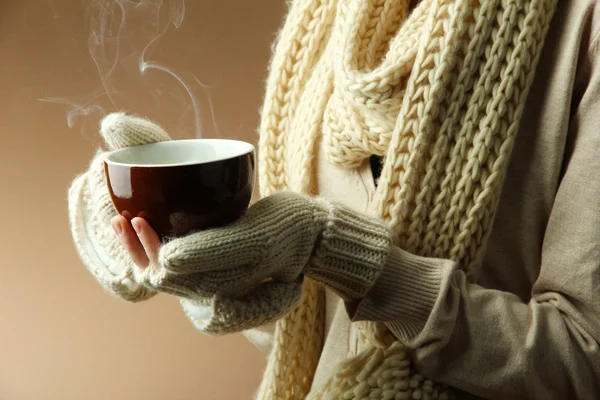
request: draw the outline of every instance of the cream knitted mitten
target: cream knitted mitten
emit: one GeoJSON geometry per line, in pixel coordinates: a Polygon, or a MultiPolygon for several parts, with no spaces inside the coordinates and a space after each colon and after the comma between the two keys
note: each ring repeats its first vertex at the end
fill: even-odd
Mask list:
{"type": "Polygon", "coordinates": [[[243,217],[228,226],[196,232],[185,237],[174,239],[161,247],[158,264],[148,267],[141,278],[150,287],[179,296],[184,310],[198,329],[210,333],[224,333],[244,330],[277,319],[300,300],[302,279],[305,275],[328,286],[346,300],[361,299],[369,291],[385,264],[390,246],[390,235],[386,225],[381,221],[355,212],[341,205],[293,193],[283,192],[268,197],[251,206],[243,217]]]}
{"type": "MultiPolygon", "coordinates": [[[[152,296],[155,292],[134,280],[134,263],[121,245],[111,226],[110,220],[116,215],[107,187],[104,172],[103,161],[104,151],[99,150],[93,159],[88,170],[74,179],[68,191],[69,220],[73,239],[78,253],[83,263],[104,289],[121,298],[132,302],[144,300],[152,296]]],[[[144,119],[125,115],[121,113],[113,113],[105,117],[101,123],[100,133],[110,150],[154,142],[170,140],[169,135],[157,125],[144,119]]]]}

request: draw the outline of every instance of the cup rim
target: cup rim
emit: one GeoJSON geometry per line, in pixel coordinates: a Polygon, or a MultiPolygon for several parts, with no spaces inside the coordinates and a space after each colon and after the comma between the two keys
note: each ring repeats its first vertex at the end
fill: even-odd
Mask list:
{"type": "Polygon", "coordinates": [[[232,139],[202,138],[196,138],[194,139],[176,139],[133,146],[126,147],[109,151],[104,154],[103,161],[108,164],[130,167],[151,168],[157,168],[174,167],[206,164],[228,160],[249,154],[255,152],[255,146],[251,143],[245,141],[232,139]],[[177,163],[145,164],[139,163],[130,163],[117,161],[110,159],[124,152],[131,151],[131,148],[143,148],[167,146],[177,145],[188,142],[189,143],[209,142],[218,143],[235,143],[244,148],[243,151],[231,153],[224,157],[219,157],[206,161],[192,161],[177,163]]]}

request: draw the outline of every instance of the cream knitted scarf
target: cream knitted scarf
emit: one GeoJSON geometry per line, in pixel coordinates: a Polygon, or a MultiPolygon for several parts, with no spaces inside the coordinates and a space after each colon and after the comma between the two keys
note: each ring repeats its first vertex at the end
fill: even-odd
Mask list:
{"type": "MultiPolygon", "coordinates": [[[[411,12],[409,0],[294,0],[274,51],[260,128],[259,164],[262,196],[286,189],[309,194],[317,194],[314,163],[319,143],[324,144],[329,162],[352,169],[373,154],[386,157],[383,170],[376,192],[374,212],[390,224],[395,244],[418,255],[453,259],[474,279],[493,220],[500,191],[525,102],[557,0],[423,0],[411,12]]],[[[277,323],[273,350],[258,395],[259,399],[371,399],[446,398],[447,389],[423,378],[413,367],[403,346],[379,323],[360,324],[364,351],[342,363],[323,389],[310,390],[323,342],[324,291],[309,279],[301,304],[277,323]]]]}

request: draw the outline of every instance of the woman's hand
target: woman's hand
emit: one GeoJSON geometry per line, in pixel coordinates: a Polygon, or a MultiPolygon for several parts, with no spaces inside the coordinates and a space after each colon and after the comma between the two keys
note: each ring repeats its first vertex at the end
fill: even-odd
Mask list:
{"type": "Polygon", "coordinates": [[[142,282],[151,289],[180,297],[187,314],[200,330],[218,333],[252,328],[280,317],[300,301],[302,283],[305,275],[326,285],[347,301],[355,301],[366,295],[385,265],[390,243],[389,231],[383,222],[355,212],[341,205],[292,193],[277,193],[253,204],[240,219],[229,225],[195,232],[162,244],[148,223],[140,218],[134,218],[130,224],[124,217],[115,217],[112,222],[123,246],[138,266],[136,281],[142,282]]]}
{"type": "Polygon", "coordinates": [[[147,221],[139,217],[134,218],[130,221],[123,216],[117,215],[110,222],[121,244],[137,267],[137,281],[145,282],[153,290],[177,296],[186,315],[198,329],[208,334],[219,335],[247,330],[274,321],[293,308],[301,298],[301,281],[290,285],[274,282],[266,283],[252,291],[247,290],[234,296],[222,296],[214,291],[202,293],[200,281],[183,276],[183,280],[175,274],[164,274],[165,269],[159,265],[159,254],[161,242],[157,234],[147,221]],[[161,273],[152,275],[152,271],[164,271],[160,279],[152,278],[161,273]]]}
{"type": "MultiPolygon", "coordinates": [[[[155,292],[135,280],[135,263],[119,243],[111,228],[111,221],[117,214],[114,208],[108,188],[104,168],[105,150],[98,149],[87,170],[76,177],[69,186],[68,197],[69,220],[73,239],[77,251],[84,265],[104,289],[118,297],[133,302],[142,301],[154,296],[155,292]]],[[[148,143],[171,140],[169,136],[161,127],[146,119],[127,115],[122,113],[112,113],[103,118],[100,125],[100,134],[108,151],[148,143]]]]}
{"type": "MultiPolygon", "coordinates": [[[[144,270],[153,263],[155,266],[158,262],[158,255],[161,244],[159,236],[145,219],[139,217],[133,218],[130,223],[123,215],[117,215],[112,219],[111,224],[123,247],[140,270],[144,270]]],[[[249,287],[235,297],[242,298],[251,291],[249,287]]]]}

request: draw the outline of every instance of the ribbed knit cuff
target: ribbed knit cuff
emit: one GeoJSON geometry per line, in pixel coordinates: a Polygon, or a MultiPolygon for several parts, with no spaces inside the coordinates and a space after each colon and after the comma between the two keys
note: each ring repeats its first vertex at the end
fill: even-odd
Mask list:
{"type": "Polygon", "coordinates": [[[442,276],[442,263],[446,260],[441,260],[419,257],[411,254],[397,247],[392,247],[388,256],[386,265],[378,279],[369,292],[358,304],[354,313],[350,316],[353,321],[375,321],[385,323],[395,336],[404,341],[414,338],[423,328],[431,313],[440,291],[442,276]]]}
{"type": "Polygon", "coordinates": [[[391,236],[385,223],[379,220],[354,211],[342,205],[327,203],[323,200],[319,200],[328,211],[323,231],[317,242],[314,253],[305,271],[307,275],[319,282],[323,283],[345,300],[357,300],[363,298],[371,288],[379,276],[385,264],[391,241],[391,236]]]}

